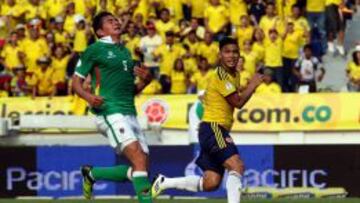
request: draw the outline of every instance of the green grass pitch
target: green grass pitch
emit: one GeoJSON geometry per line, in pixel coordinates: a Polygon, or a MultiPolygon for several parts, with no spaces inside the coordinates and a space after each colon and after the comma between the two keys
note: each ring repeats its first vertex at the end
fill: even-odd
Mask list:
{"type": "MultiPolygon", "coordinates": [[[[137,200],[118,199],[110,200],[94,200],[90,201],[82,200],[22,200],[4,199],[0,199],[0,203],[137,203],[137,200]]],[[[314,199],[300,200],[284,199],[268,200],[264,200],[244,200],[240,203],[360,203],[360,199],[314,199]]],[[[210,200],[211,199],[203,200],[180,200],[172,199],[170,200],[155,200],[154,203],[226,203],[226,199],[220,200],[222,199],[210,200]]]]}

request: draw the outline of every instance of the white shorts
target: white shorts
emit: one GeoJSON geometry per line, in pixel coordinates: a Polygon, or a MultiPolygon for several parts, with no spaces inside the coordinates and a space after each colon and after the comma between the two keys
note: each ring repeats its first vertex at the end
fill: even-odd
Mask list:
{"type": "Polygon", "coordinates": [[[139,141],[143,151],[147,154],[149,153],[149,149],[144,135],[136,118],[136,116],[132,115],[125,115],[118,113],[110,115],[104,116],[96,116],[96,124],[99,131],[108,138],[111,146],[116,149],[121,151],[120,153],[130,144],[135,141],[139,141]]]}

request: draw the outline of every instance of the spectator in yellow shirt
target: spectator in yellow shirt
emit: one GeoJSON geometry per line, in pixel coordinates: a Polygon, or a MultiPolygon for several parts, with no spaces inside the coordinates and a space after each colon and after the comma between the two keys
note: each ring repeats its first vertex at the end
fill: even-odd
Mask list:
{"type": "Polygon", "coordinates": [[[218,55],[219,51],[217,43],[216,44],[213,40],[213,36],[211,32],[206,32],[205,34],[205,38],[203,42],[200,42],[197,51],[197,55],[200,56],[205,57],[207,58],[209,63],[211,66],[215,66],[218,62],[218,55]]]}
{"type": "Polygon", "coordinates": [[[299,54],[301,50],[305,33],[301,32],[296,32],[294,27],[294,23],[290,21],[287,25],[286,31],[283,37],[284,42],[283,47],[282,58],[283,56],[283,92],[294,92],[295,90],[295,82],[294,77],[296,77],[292,74],[292,70],[294,66],[296,61],[299,57],[299,54]]]}
{"type": "Polygon", "coordinates": [[[199,43],[196,36],[196,32],[193,30],[191,30],[187,35],[187,36],[183,42],[183,44],[187,45],[189,47],[190,51],[190,52],[192,55],[196,55],[197,50],[199,45],[199,43]]]}
{"type": "Polygon", "coordinates": [[[254,29],[252,25],[250,24],[250,20],[249,16],[245,15],[242,15],[240,19],[240,27],[239,25],[236,29],[236,33],[233,33],[238,40],[238,43],[241,51],[244,47],[244,42],[248,40],[251,40],[253,35],[254,29]]]}
{"type": "Polygon", "coordinates": [[[74,2],[70,2],[66,7],[65,14],[64,26],[64,30],[69,33],[72,37],[74,36],[74,32],[76,27],[74,19],[75,13],[75,6],[74,2]]]}
{"type": "Polygon", "coordinates": [[[140,61],[140,52],[139,48],[140,42],[140,37],[137,33],[136,26],[134,23],[130,22],[127,27],[127,34],[125,35],[123,35],[123,40],[127,48],[130,50],[132,58],[136,61],[140,61]]]}
{"type": "Polygon", "coordinates": [[[25,20],[28,21],[35,18],[39,18],[43,20],[47,19],[47,14],[46,9],[43,2],[40,2],[40,0],[30,0],[29,3],[27,3],[24,9],[25,16],[25,20]]]}
{"type": "Polygon", "coordinates": [[[258,58],[259,58],[257,54],[253,49],[251,40],[245,40],[243,46],[244,48],[242,52],[241,50],[241,55],[244,59],[244,70],[246,70],[252,77],[258,70],[258,58]]]}
{"type": "Polygon", "coordinates": [[[26,71],[27,72],[34,72],[38,69],[37,62],[36,62],[39,57],[49,55],[50,51],[48,46],[44,38],[40,37],[39,29],[35,28],[30,28],[29,30],[30,38],[26,38],[22,44],[21,45],[21,50],[19,54],[21,60],[24,65],[25,63],[26,71]]]}
{"type": "Polygon", "coordinates": [[[246,72],[244,65],[245,67],[246,59],[242,56],[240,56],[237,66],[237,70],[240,74],[239,81],[239,91],[241,92],[245,90],[249,83],[252,77],[252,76],[247,70],[246,72]]]}
{"type": "Polygon", "coordinates": [[[28,95],[31,91],[31,89],[28,83],[28,81],[26,77],[25,68],[24,66],[18,66],[13,69],[14,71],[14,76],[11,81],[11,88],[12,96],[24,96],[28,95]]]}
{"type": "Polygon", "coordinates": [[[170,77],[174,63],[177,58],[180,58],[186,53],[184,49],[181,45],[177,44],[175,44],[175,36],[174,32],[170,31],[166,32],[166,43],[158,47],[153,53],[155,58],[160,61],[160,82],[162,86],[162,93],[166,94],[170,92],[170,77]]]}
{"type": "Polygon", "coordinates": [[[7,71],[11,71],[14,67],[18,67],[18,66],[22,65],[20,60],[19,55],[20,48],[17,42],[17,34],[16,32],[12,32],[10,35],[10,38],[7,44],[6,44],[1,52],[1,58],[0,63],[4,66],[7,71]]]}
{"type": "Polygon", "coordinates": [[[349,62],[346,70],[347,76],[349,80],[348,83],[348,91],[353,92],[360,92],[360,45],[358,45],[352,55],[352,61],[349,62]]]}
{"type": "Polygon", "coordinates": [[[179,58],[175,60],[173,69],[172,70],[170,75],[171,89],[170,93],[173,94],[186,94],[188,89],[189,81],[188,75],[186,74],[183,61],[181,58],[179,58]]]}
{"type": "Polygon", "coordinates": [[[221,5],[220,0],[210,0],[210,5],[205,9],[204,14],[204,21],[206,28],[206,30],[211,32],[213,33],[216,40],[219,41],[228,34],[229,34],[229,28],[228,30],[229,24],[229,12],[227,8],[222,4],[221,5]]]}
{"type": "Polygon", "coordinates": [[[161,36],[162,36],[163,40],[165,40],[165,33],[169,31],[171,31],[175,33],[178,32],[179,28],[178,28],[177,24],[170,20],[170,12],[167,8],[163,8],[160,13],[160,20],[157,20],[155,23],[155,25],[156,29],[161,36]]]}
{"type": "Polygon", "coordinates": [[[65,95],[69,92],[67,92],[66,73],[67,67],[70,57],[63,46],[59,45],[57,45],[54,50],[54,52],[51,59],[51,70],[52,68],[54,72],[53,75],[53,80],[57,90],[57,95],[65,95]]]}
{"type": "Polygon", "coordinates": [[[88,42],[88,33],[91,31],[87,30],[85,19],[82,15],[76,14],[74,18],[74,19],[76,26],[73,44],[73,51],[79,54],[80,54],[87,48],[88,42]]]}
{"type": "Polygon", "coordinates": [[[64,22],[63,17],[59,16],[58,15],[55,19],[55,41],[58,45],[59,43],[62,44],[64,46],[70,46],[70,34],[68,32],[64,30],[64,22]]]}
{"type": "Polygon", "coordinates": [[[276,8],[274,3],[271,2],[266,5],[266,15],[263,16],[260,21],[259,26],[264,32],[265,33],[265,37],[268,38],[269,32],[271,30],[276,28],[279,33],[278,27],[277,27],[279,23],[277,22],[281,20],[280,19],[276,14],[276,8]]]}
{"type": "Polygon", "coordinates": [[[40,68],[36,71],[34,72],[33,79],[33,97],[38,96],[47,96],[51,97],[55,95],[56,94],[56,90],[55,85],[53,78],[54,74],[54,69],[50,68],[51,60],[47,57],[41,57],[39,58],[38,58],[37,62],[40,68]]]}
{"type": "Polygon", "coordinates": [[[282,59],[283,45],[283,41],[279,35],[277,30],[272,28],[269,32],[269,39],[265,41],[265,65],[266,69],[271,69],[273,73],[273,80],[283,87],[283,63],[282,59]]]}
{"type": "Polygon", "coordinates": [[[255,28],[252,38],[253,45],[252,49],[257,53],[259,63],[264,61],[265,53],[265,47],[264,38],[265,36],[263,30],[260,28],[255,28]]]}
{"type": "Polygon", "coordinates": [[[320,35],[322,52],[324,54],[326,53],[327,45],[326,33],[325,24],[325,6],[326,0],[308,0],[310,1],[306,1],[306,7],[307,17],[311,30],[312,30],[316,27],[319,32],[320,35]]]}
{"type": "Polygon", "coordinates": [[[206,58],[202,57],[200,57],[198,61],[198,71],[194,73],[191,77],[190,82],[191,80],[191,89],[197,91],[191,91],[194,92],[198,92],[198,93],[205,90],[208,83],[208,78],[210,70],[209,69],[210,67],[206,58]]]}
{"type": "Polygon", "coordinates": [[[268,69],[267,68],[264,72],[263,83],[260,84],[257,88],[255,92],[255,94],[279,94],[282,92],[281,89],[280,85],[275,82],[273,82],[272,78],[272,74],[273,74],[272,70],[268,69]]]}

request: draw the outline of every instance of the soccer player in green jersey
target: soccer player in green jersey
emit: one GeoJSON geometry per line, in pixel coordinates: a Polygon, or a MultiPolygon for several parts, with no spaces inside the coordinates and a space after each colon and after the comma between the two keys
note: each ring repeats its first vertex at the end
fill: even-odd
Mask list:
{"type": "Polygon", "coordinates": [[[77,65],[73,79],[73,86],[76,93],[88,102],[91,107],[92,112],[96,115],[96,124],[101,133],[105,135],[109,140],[111,146],[115,149],[117,153],[125,156],[132,165],[121,165],[110,167],[103,167],[83,166],[81,170],[83,177],[83,192],[86,199],[92,199],[93,184],[99,180],[118,181],[116,182],[132,181],[139,201],[141,203],[151,203],[152,201],[150,192],[151,184],[148,179],[147,166],[149,149],[146,143],[145,138],[137,121],[134,100],[135,95],[143,90],[151,81],[151,75],[145,68],[136,66],[133,61],[129,50],[119,43],[121,31],[120,23],[111,13],[103,12],[93,18],[93,29],[99,40],[88,47],[82,55],[77,65]],[[91,77],[93,90],[96,84],[99,88],[99,94],[88,92],[81,86],[84,80],[89,74],[91,77]],[[138,82],[135,85],[135,76],[139,78],[138,82]]]}

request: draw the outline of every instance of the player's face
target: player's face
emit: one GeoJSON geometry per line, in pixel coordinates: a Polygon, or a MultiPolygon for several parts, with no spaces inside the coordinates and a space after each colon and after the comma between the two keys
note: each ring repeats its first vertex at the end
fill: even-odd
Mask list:
{"type": "Polygon", "coordinates": [[[220,57],[222,65],[233,70],[235,70],[240,57],[238,45],[234,44],[228,44],[223,47],[220,52],[220,57]]]}
{"type": "Polygon", "coordinates": [[[110,36],[119,35],[121,34],[121,30],[119,21],[113,16],[109,15],[110,16],[105,16],[102,21],[102,28],[98,31],[101,37],[102,36],[110,36]]]}

